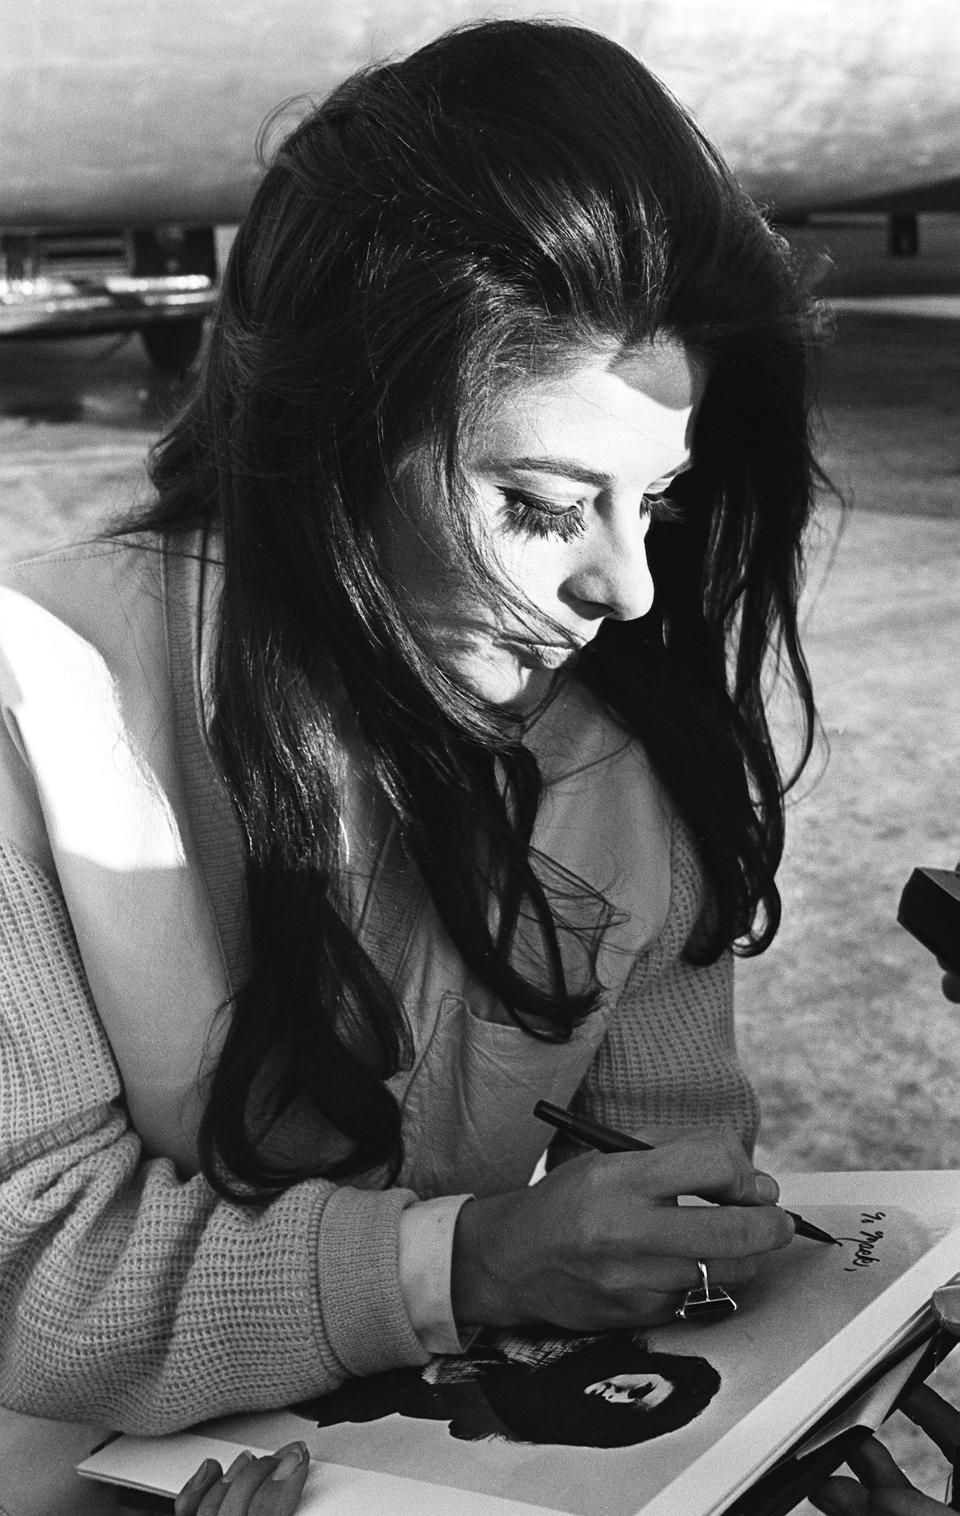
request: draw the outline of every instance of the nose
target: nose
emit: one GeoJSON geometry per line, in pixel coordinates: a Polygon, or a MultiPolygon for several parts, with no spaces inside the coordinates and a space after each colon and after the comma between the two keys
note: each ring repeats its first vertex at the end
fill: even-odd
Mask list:
{"type": "Polygon", "coordinates": [[[577,554],[561,590],[561,598],[586,620],[609,618],[626,621],[641,617],[650,610],[654,597],[654,587],[647,556],[646,539],[650,524],[649,517],[635,509],[608,521],[596,523],[591,531],[570,545],[577,554]]]}

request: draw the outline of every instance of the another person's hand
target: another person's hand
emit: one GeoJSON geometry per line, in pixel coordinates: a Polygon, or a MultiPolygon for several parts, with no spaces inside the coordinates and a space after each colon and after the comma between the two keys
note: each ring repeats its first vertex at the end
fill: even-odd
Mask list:
{"type": "Polygon", "coordinates": [[[868,1438],[847,1462],[858,1478],[832,1477],[810,1496],[811,1503],[827,1516],[943,1516],[949,1509],[945,1504],[921,1493],[908,1480],[885,1447],[873,1438],[868,1438]]]}
{"type": "Polygon", "coordinates": [[[788,1244],[794,1235],[793,1222],[774,1203],[779,1193],[774,1179],[755,1170],[732,1130],[686,1135],[648,1152],[582,1155],[559,1165],[536,1184],[523,1190],[468,1201],[461,1210],[454,1239],[452,1286],[454,1314],[460,1324],[506,1326],[538,1321],[576,1330],[630,1327],[671,1319],[685,1291],[701,1284],[697,1259],[706,1263],[711,1283],[732,1288],[752,1278],[760,1255],[788,1244]],[[696,1194],[724,1204],[678,1207],[676,1196],[696,1194]]]}
{"type": "Polygon", "coordinates": [[[943,972],[941,984],[943,994],[949,1000],[954,1003],[960,1004],[960,974],[940,958],[938,961],[943,972]]]}
{"type": "Polygon", "coordinates": [[[174,1516],[291,1516],[298,1504],[310,1467],[309,1452],[303,1442],[293,1442],[281,1448],[272,1456],[259,1458],[246,1451],[240,1453],[225,1473],[219,1463],[211,1459],[205,1461],[177,1495],[174,1506],[174,1516]]]}

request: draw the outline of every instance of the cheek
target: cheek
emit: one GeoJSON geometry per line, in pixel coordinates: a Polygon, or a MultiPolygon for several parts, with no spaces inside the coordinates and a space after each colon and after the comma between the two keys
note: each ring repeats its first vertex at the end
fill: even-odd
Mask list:
{"type": "Polygon", "coordinates": [[[557,594],[563,575],[563,545],[550,539],[522,539],[515,537],[506,537],[496,544],[496,569],[520,596],[538,608],[548,610],[556,606],[557,594]]]}
{"type": "Polygon", "coordinates": [[[408,528],[394,533],[384,553],[384,566],[395,589],[409,604],[424,610],[446,607],[462,598],[466,590],[466,579],[449,552],[442,551],[443,544],[418,531],[408,528]]]}

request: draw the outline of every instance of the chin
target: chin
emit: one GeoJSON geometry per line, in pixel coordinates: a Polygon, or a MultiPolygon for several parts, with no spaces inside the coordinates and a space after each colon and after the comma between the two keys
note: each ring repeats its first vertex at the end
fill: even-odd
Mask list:
{"type": "Polygon", "coordinates": [[[527,716],[534,712],[548,696],[554,683],[555,675],[546,671],[529,674],[517,684],[509,695],[504,695],[498,700],[490,702],[502,709],[521,717],[527,716]]]}
{"type": "Polygon", "coordinates": [[[530,669],[510,660],[502,665],[485,661],[479,666],[473,662],[447,666],[452,675],[463,688],[468,690],[490,708],[520,717],[524,716],[536,709],[549,693],[555,677],[554,673],[545,669],[530,669]]]}

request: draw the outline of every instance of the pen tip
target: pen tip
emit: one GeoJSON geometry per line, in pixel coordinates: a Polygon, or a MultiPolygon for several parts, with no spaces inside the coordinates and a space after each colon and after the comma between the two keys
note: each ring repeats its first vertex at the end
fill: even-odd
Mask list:
{"type": "Polygon", "coordinates": [[[786,1212],[794,1222],[797,1235],[826,1244],[842,1246],[842,1242],[793,1212],[786,1212]]]}

